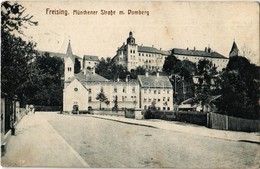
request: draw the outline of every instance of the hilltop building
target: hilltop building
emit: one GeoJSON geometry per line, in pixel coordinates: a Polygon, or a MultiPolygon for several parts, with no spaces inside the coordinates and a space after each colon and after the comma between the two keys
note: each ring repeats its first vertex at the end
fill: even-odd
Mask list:
{"type": "Polygon", "coordinates": [[[132,71],[130,70],[135,69],[139,66],[143,67],[144,68],[149,71],[157,71],[157,70],[161,71],[164,63],[165,57],[169,55],[169,51],[164,51],[160,49],[155,48],[154,46],[150,47],[136,44],[135,39],[132,32],[130,32],[125,45],[125,41],[122,46],[118,48],[116,55],[113,57],[113,61],[114,61],[118,64],[123,66],[127,68],[128,71],[132,71]]]}
{"type": "Polygon", "coordinates": [[[186,48],[188,49],[184,49],[174,48],[173,47],[171,55],[176,57],[177,59],[182,60],[188,60],[192,62],[197,64],[199,60],[207,59],[213,63],[213,65],[217,67],[217,71],[222,71],[222,69],[226,68],[226,66],[229,60],[230,59],[222,55],[217,52],[212,51],[210,47],[206,47],[204,51],[200,50],[196,50],[196,48],[192,49],[186,48]]]}

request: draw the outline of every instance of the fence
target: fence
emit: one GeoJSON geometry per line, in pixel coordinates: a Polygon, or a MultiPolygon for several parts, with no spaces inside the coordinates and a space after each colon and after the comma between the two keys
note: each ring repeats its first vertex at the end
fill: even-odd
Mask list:
{"type": "Polygon", "coordinates": [[[208,116],[208,126],[209,128],[225,130],[240,131],[252,132],[256,132],[260,131],[260,120],[256,120],[244,119],[235,117],[231,117],[226,115],[223,115],[215,113],[209,113],[208,116]]]}

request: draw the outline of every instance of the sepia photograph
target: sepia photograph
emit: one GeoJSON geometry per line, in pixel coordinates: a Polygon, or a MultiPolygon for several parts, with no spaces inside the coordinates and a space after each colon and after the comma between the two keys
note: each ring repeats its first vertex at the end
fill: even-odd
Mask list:
{"type": "Polygon", "coordinates": [[[260,61],[259,2],[193,1],[103,1],[64,0],[60,1],[40,0],[1,1],[1,163],[1,167],[88,168],[238,168],[260,168],[260,61]]]}

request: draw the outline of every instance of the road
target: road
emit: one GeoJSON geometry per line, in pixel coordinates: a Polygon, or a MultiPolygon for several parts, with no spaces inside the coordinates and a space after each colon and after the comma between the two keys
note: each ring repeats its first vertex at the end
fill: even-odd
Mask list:
{"type": "Polygon", "coordinates": [[[88,117],[66,116],[61,116],[60,118],[52,117],[48,117],[48,121],[54,128],[85,160],[91,167],[176,167],[180,168],[187,167],[211,168],[220,167],[235,167],[252,166],[256,161],[257,151],[259,147],[255,144],[245,143],[199,136],[195,135],[189,135],[182,133],[147,127],[125,124],[112,121],[88,117]]]}
{"type": "Polygon", "coordinates": [[[113,121],[95,118],[88,116],[64,115],[47,113],[45,114],[36,114],[34,118],[44,119],[49,125],[53,127],[56,132],[71,148],[69,151],[75,151],[91,168],[102,167],[165,167],[188,168],[246,168],[250,167],[257,168],[259,165],[259,145],[254,143],[240,142],[201,136],[195,134],[189,134],[142,126],[121,123],[113,121]]]}

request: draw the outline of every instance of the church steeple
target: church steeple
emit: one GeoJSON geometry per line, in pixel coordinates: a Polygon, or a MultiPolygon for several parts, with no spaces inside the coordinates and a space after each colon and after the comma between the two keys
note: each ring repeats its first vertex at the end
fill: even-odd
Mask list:
{"type": "Polygon", "coordinates": [[[68,45],[67,49],[67,53],[65,53],[69,56],[73,56],[72,50],[70,42],[70,39],[68,45]]]}
{"type": "Polygon", "coordinates": [[[239,51],[235,41],[234,39],[233,44],[231,50],[229,54],[229,57],[238,56],[238,51],[239,51]]]}

